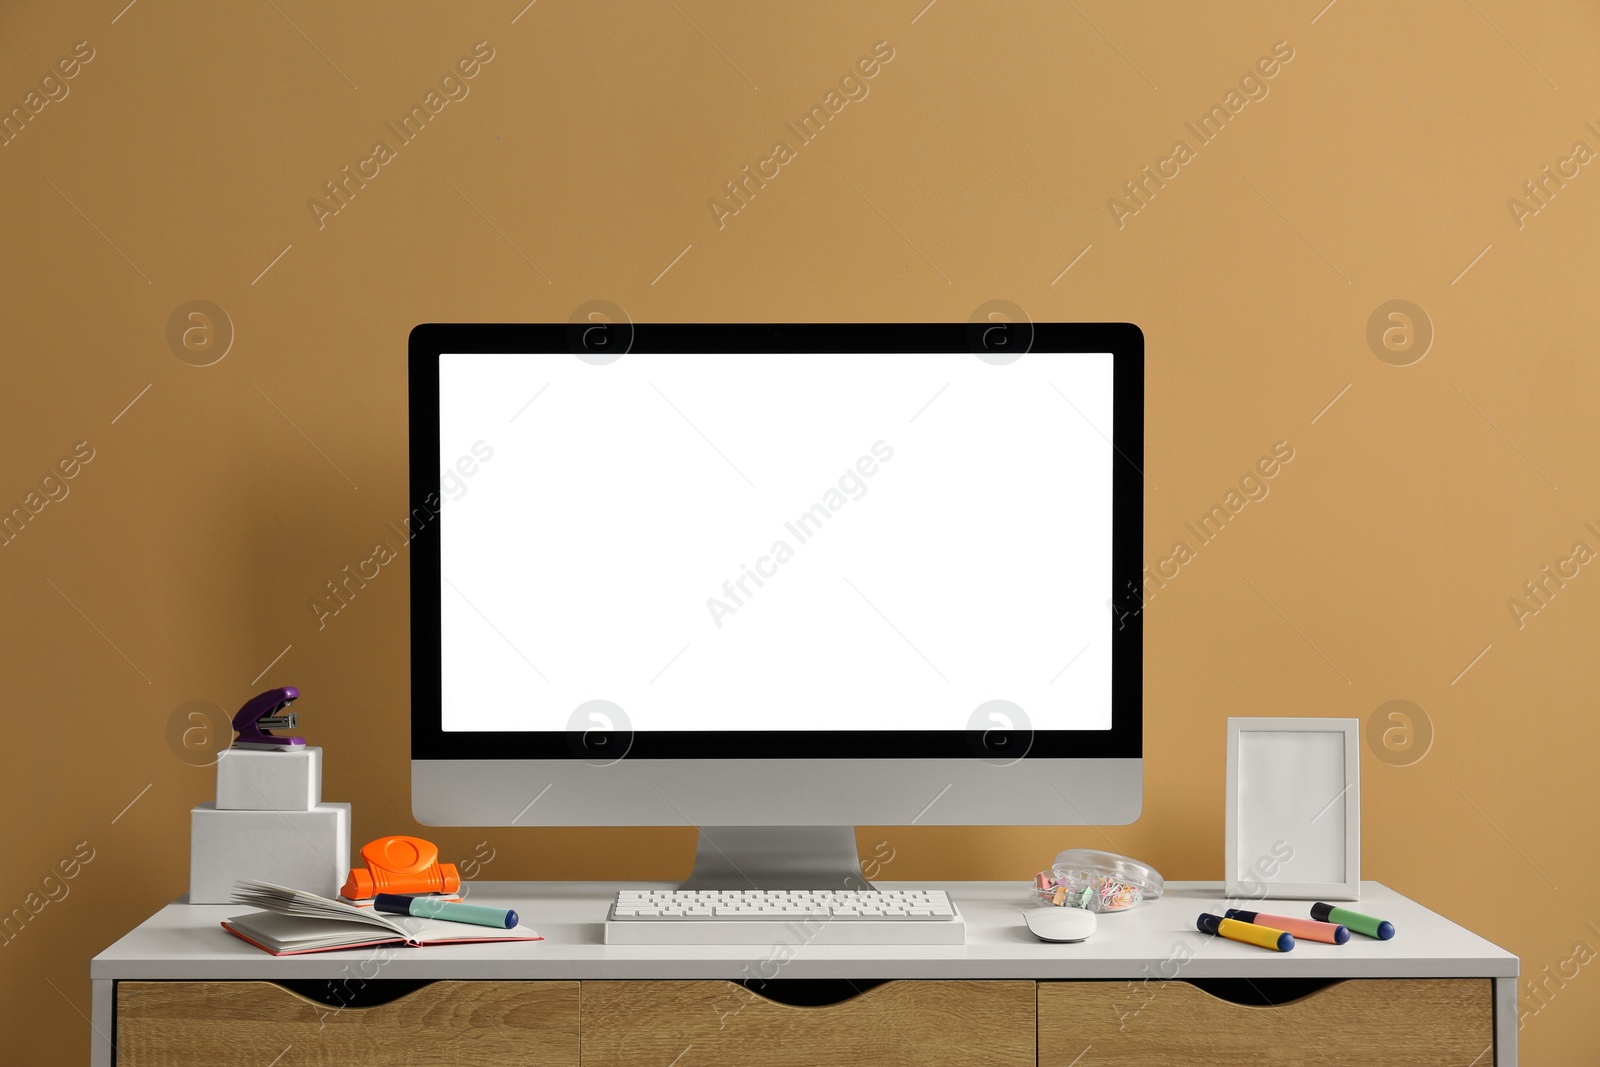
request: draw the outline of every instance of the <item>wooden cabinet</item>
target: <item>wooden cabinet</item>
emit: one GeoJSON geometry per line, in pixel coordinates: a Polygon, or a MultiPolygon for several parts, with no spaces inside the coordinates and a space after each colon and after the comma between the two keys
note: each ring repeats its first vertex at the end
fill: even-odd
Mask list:
{"type": "Polygon", "coordinates": [[[1391,920],[1403,933],[1390,941],[1360,939],[1344,946],[1305,946],[1285,955],[1207,937],[1192,929],[1195,913],[1215,910],[1225,888],[1216,882],[1169,882],[1161,898],[1113,917],[1087,945],[1043,945],[1027,932],[1017,911],[1027,900],[1019,882],[944,883],[967,919],[966,944],[898,949],[880,946],[752,947],[605,945],[602,928],[621,883],[478,883],[474,896],[536,916],[545,941],[488,946],[471,944],[274,959],[217,930],[227,906],[170,904],[94,958],[92,965],[93,1067],[202,1064],[297,1067],[403,1064],[532,1067],[834,1067],[1126,1067],[1131,1064],[1452,1067],[1517,1067],[1517,958],[1381,884],[1363,882],[1362,911],[1391,920]]]}
{"type": "Polygon", "coordinates": [[[901,1067],[1143,1067],[1178,1063],[1198,1067],[1251,1064],[1358,1067],[1490,1067],[1493,1062],[1493,983],[1486,979],[1361,979],[1332,983],[1291,1001],[1239,1004],[1188,982],[945,980],[778,982],[766,987],[769,997],[724,980],[438,981],[427,983],[364,983],[373,1006],[333,1008],[267,981],[120,981],[116,987],[116,1042],[120,1067],[197,1067],[236,1063],[269,1067],[348,1067],[359,1065],[530,1067],[803,1067],[838,1063],[901,1067]]]}
{"type": "MultiPolygon", "coordinates": [[[[373,1007],[330,1007],[268,982],[125,981],[117,983],[117,1067],[216,1067],[228,1064],[250,1064],[259,1067],[461,1067],[578,1067],[580,987],[577,981],[436,981],[373,1007]]],[[[363,985],[382,986],[381,979],[363,985]]]]}
{"type": "Polygon", "coordinates": [[[1486,1067],[1493,1062],[1493,987],[1488,979],[1363,979],[1335,983],[1295,1000],[1267,1005],[1231,1003],[1186,982],[1040,982],[1038,997],[1038,1067],[1067,1067],[1082,1060],[1098,1067],[1148,1067],[1171,1064],[1212,1067],[1258,1064],[1357,1067],[1486,1067]]]}

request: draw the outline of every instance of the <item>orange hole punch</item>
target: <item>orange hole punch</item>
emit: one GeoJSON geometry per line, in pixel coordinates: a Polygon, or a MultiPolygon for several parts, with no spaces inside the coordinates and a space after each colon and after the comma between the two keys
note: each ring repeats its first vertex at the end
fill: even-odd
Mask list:
{"type": "Polygon", "coordinates": [[[454,893],[460,890],[461,880],[455,864],[438,863],[438,848],[432,843],[416,837],[396,835],[373,840],[361,849],[361,857],[368,867],[352,869],[341,891],[345,898],[355,900],[368,899],[379,893],[404,894],[433,893],[454,893]]]}

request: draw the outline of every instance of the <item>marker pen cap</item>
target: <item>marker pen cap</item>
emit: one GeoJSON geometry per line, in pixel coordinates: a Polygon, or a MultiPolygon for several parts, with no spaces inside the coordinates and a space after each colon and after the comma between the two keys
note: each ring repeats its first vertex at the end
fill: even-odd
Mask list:
{"type": "Polygon", "coordinates": [[[1381,940],[1387,940],[1394,937],[1395,929],[1392,923],[1322,902],[1312,904],[1311,915],[1313,919],[1323,922],[1331,922],[1347,926],[1351,931],[1381,940]]]}

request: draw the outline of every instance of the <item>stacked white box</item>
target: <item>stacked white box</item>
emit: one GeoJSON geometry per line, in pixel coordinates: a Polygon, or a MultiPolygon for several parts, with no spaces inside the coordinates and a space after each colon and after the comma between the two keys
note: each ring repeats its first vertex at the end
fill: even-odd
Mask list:
{"type": "Polygon", "coordinates": [[[220,754],[217,765],[217,800],[194,807],[191,813],[191,851],[190,904],[227,903],[238,879],[257,879],[334,898],[349,875],[351,805],[321,803],[322,750],[311,746],[281,751],[229,749],[220,754]]]}
{"type": "Polygon", "coordinates": [[[229,748],[220,753],[217,764],[217,791],[215,808],[222,810],[310,811],[321,804],[322,750],[315,746],[303,746],[292,750],[274,751],[229,748]]]}
{"type": "Polygon", "coordinates": [[[347,803],[323,804],[306,811],[266,811],[220,810],[208,802],[191,810],[191,876],[189,904],[227,903],[236,880],[250,878],[335,897],[349,874],[351,805],[347,803]]]}

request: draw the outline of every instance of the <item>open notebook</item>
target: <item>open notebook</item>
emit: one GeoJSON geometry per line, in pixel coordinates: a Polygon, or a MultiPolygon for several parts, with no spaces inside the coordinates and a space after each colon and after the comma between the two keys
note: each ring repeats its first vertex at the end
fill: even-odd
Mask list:
{"type": "Polygon", "coordinates": [[[265,910],[225,919],[221,926],[230,933],[275,956],[400,944],[417,947],[435,944],[542,940],[535,931],[522,925],[503,931],[477,925],[376,912],[312,893],[253,880],[243,880],[235,884],[232,901],[265,910]]]}

